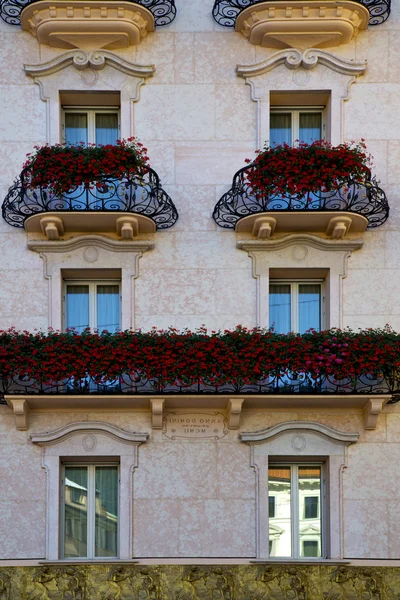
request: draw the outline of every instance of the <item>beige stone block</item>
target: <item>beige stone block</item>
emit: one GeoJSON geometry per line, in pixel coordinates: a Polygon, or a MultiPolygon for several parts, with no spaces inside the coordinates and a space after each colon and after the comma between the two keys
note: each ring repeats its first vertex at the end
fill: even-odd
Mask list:
{"type": "Polygon", "coordinates": [[[4,316],[0,315],[0,329],[8,329],[16,325],[19,330],[35,331],[33,330],[47,330],[49,324],[47,315],[38,316],[36,315],[21,317],[17,320],[11,315],[3,317],[4,316]]]}
{"type": "MultiPolygon", "coordinates": [[[[387,438],[388,442],[395,443],[400,443],[400,414],[391,413],[387,415],[387,438]]],[[[393,409],[391,410],[395,410],[398,412],[400,408],[400,405],[394,404],[396,405],[392,405],[393,409]]]]}
{"type": "Polygon", "coordinates": [[[354,270],[363,269],[367,270],[374,269],[381,269],[385,264],[386,232],[379,229],[375,229],[373,230],[368,230],[363,234],[364,246],[360,249],[352,253],[348,261],[349,274],[354,270]]]}
{"type": "Polygon", "coordinates": [[[134,557],[174,557],[179,556],[179,527],[180,505],[180,501],[165,499],[159,500],[155,500],[147,499],[134,501],[134,516],[133,531],[134,557]]]}
{"type": "Polygon", "coordinates": [[[0,523],[1,559],[36,559],[45,557],[45,504],[44,497],[39,501],[31,495],[28,501],[20,502],[4,502],[0,500],[0,512],[1,516],[0,523]]]}
{"type": "Polygon", "coordinates": [[[189,185],[214,184],[226,184],[225,192],[228,190],[232,182],[233,177],[236,171],[245,166],[245,158],[254,156],[255,147],[255,143],[247,142],[219,142],[205,141],[203,142],[178,142],[176,145],[176,183],[189,185]]]}
{"type": "MultiPolygon", "coordinates": [[[[235,84],[229,85],[218,85],[216,88],[216,138],[222,140],[245,140],[254,143],[256,136],[256,118],[257,104],[250,97],[248,86],[244,86],[241,80],[235,84]]],[[[263,137],[267,138],[267,131],[263,137]]]]}
{"type": "Polygon", "coordinates": [[[242,444],[237,441],[230,443],[222,443],[218,444],[218,497],[232,500],[237,499],[246,499],[255,500],[255,479],[256,475],[254,470],[250,465],[250,447],[246,444],[242,444]]]}
{"type": "Polygon", "coordinates": [[[357,62],[367,60],[368,66],[366,71],[362,79],[363,82],[383,82],[387,80],[388,74],[389,37],[389,32],[380,30],[380,27],[370,27],[367,31],[363,31],[355,40],[356,55],[355,57],[357,62]]]}
{"type": "Polygon", "coordinates": [[[150,331],[154,326],[158,329],[165,330],[171,327],[176,327],[176,317],[173,315],[157,314],[141,315],[136,315],[135,323],[135,327],[144,331],[150,331]]]}
{"type": "Polygon", "coordinates": [[[202,557],[246,557],[255,555],[254,501],[248,500],[226,500],[208,499],[203,502],[195,500],[190,502],[181,503],[179,550],[181,556],[202,557]]]}
{"type": "MultiPolygon", "coordinates": [[[[388,231],[384,233],[386,238],[385,257],[385,261],[384,265],[386,269],[398,269],[400,265],[399,257],[400,247],[400,231],[388,231]]],[[[397,313],[400,311],[396,310],[395,312],[397,313]]]]}
{"type": "Polygon", "coordinates": [[[43,269],[4,271],[2,277],[0,289],[0,313],[3,319],[10,317],[14,318],[13,324],[19,328],[18,318],[31,315],[35,316],[47,314],[47,282],[43,279],[43,269]],[[29,294],[21,297],[20,290],[25,288],[29,290],[29,294]],[[18,281],[18,289],[16,289],[16,281],[18,281]],[[32,281],[35,281],[35,286],[32,285],[32,281]]]}
{"type": "Polygon", "coordinates": [[[297,411],[281,410],[283,411],[271,410],[258,410],[256,411],[244,409],[241,414],[240,431],[245,432],[257,431],[265,429],[286,421],[297,420],[297,411]]]}
{"type": "Polygon", "coordinates": [[[387,503],[388,511],[388,530],[389,548],[389,552],[388,557],[394,559],[399,559],[400,555],[400,508],[399,503],[397,498],[387,503]]]}
{"type": "Polygon", "coordinates": [[[216,314],[226,314],[237,315],[237,324],[241,324],[241,314],[250,314],[256,307],[256,281],[253,279],[250,264],[247,269],[225,269],[218,272],[217,277],[218,284],[214,290],[215,304],[215,308],[216,314]]]}
{"type": "Polygon", "coordinates": [[[166,441],[161,443],[154,443],[142,446],[140,450],[140,465],[135,474],[135,499],[142,499],[149,498],[154,500],[164,498],[172,499],[187,498],[211,498],[217,496],[217,451],[216,444],[197,442],[180,442],[176,441],[170,442],[166,441]]]}
{"type": "MultiPolygon", "coordinates": [[[[9,84],[13,84],[32,85],[32,80],[26,76],[23,67],[24,63],[40,63],[39,49],[39,45],[37,41],[33,36],[26,32],[18,31],[19,28],[8,26],[6,32],[0,34],[0,46],[2,50],[2,59],[0,63],[0,80],[9,84]],[[12,30],[16,29],[19,35],[16,37],[12,30]]],[[[24,92],[21,88],[21,96],[24,92]]]]}
{"type": "Polygon", "coordinates": [[[367,152],[373,157],[372,164],[372,173],[380,183],[377,184],[386,192],[386,185],[388,181],[388,166],[390,159],[390,152],[387,150],[390,143],[386,140],[372,140],[366,139],[367,152]]]}
{"type": "Polygon", "coordinates": [[[388,141],[388,184],[400,184],[400,141],[392,139],[388,141]]]}
{"type": "Polygon", "coordinates": [[[352,501],[346,500],[344,503],[344,558],[350,558],[354,557],[361,558],[372,558],[376,559],[389,557],[389,538],[388,503],[383,501],[352,501]]]}
{"type": "Polygon", "coordinates": [[[370,269],[368,276],[367,278],[363,269],[357,270],[353,269],[345,280],[343,300],[344,314],[351,315],[364,315],[389,314],[393,311],[394,305],[398,303],[395,298],[397,287],[397,274],[396,270],[370,269]],[[384,295],[379,292],[383,289],[387,290],[384,295]],[[375,282],[372,290],[371,286],[371,281],[375,282]]]}
{"type": "Polygon", "coordinates": [[[360,435],[358,443],[367,443],[386,442],[387,437],[386,430],[386,414],[382,413],[379,417],[376,429],[372,430],[365,430],[364,415],[362,410],[357,410],[349,411],[349,409],[337,410],[334,409],[330,410],[315,410],[311,411],[307,410],[299,410],[297,416],[298,420],[312,421],[326,425],[334,429],[350,433],[359,433],[360,435]]]}
{"type": "MultiPolygon", "coordinates": [[[[178,7],[178,15],[172,23],[168,27],[168,31],[180,32],[190,32],[194,31],[199,32],[204,32],[211,31],[219,26],[213,20],[211,12],[212,6],[206,3],[197,2],[199,0],[186,0],[178,7]]],[[[221,30],[226,28],[220,28],[221,30]]]]}
{"type": "Polygon", "coordinates": [[[147,35],[136,48],[136,60],[138,64],[155,64],[156,71],[153,77],[149,78],[147,82],[149,85],[170,84],[174,83],[175,68],[174,57],[174,41],[175,35],[169,30],[158,28],[155,32],[147,35]]]}
{"type": "MultiPolygon", "coordinates": [[[[151,438],[152,432],[152,424],[150,408],[148,411],[144,410],[139,412],[129,412],[125,411],[111,412],[106,411],[92,412],[88,415],[89,421],[100,421],[113,424],[126,431],[133,432],[144,432],[149,433],[151,438]]],[[[110,409],[111,407],[111,401],[110,402],[110,409]]],[[[141,450],[139,449],[139,455],[141,450]]]]}
{"type": "Polygon", "coordinates": [[[217,226],[212,217],[213,210],[218,198],[216,197],[215,186],[209,185],[200,185],[196,186],[192,185],[167,185],[163,188],[171,197],[179,213],[179,220],[170,232],[184,231],[188,232],[209,231],[217,231],[217,226]]]}
{"type": "Polygon", "coordinates": [[[27,85],[22,88],[18,85],[3,85],[0,85],[0,114],[4,115],[7,114],[7,119],[0,120],[0,139],[4,142],[31,142],[32,146],[46,139],[46,105],[40,98],[40,91],[37,85],[27,85]]]}
{"type": "Polygon", "coordinates": [[[388,322],[386,314],[380,314],[374,313],[373,315],[369,314],[363,315],[347,315],[345,312],[343,319],[343,326],[344,328],[348,327],[356,331],[359,329],[375,328],[379,328],[384,327],[387,322],[388,322]]]}
{"type": "Polygon", "coordinates": [[[253,314],[245,314],[241,313],[240,315],[221,314],[215,315],[210,314],[196,315],[177,315],[175,318],[175,327],[180,330],[184,330],[186,327],[192,330],[196,330],[204,325],[209,331],[215,331],[229,329],[234,329],[239,323],[245,327],[251,328],[255,322],[255,309],[253,314]]]}
{"type": "Polygon", "coordinates": [[[376,84],[360,82],[353,86],[351,99],[347,104],[345,116],[345,139],[359,139],[368,135],[368,139],[392,139],[400,137],[400,122],[398,118],[398,106],[397,99],[400,93],[400,84],[388,83],[382,83],[376,84]],[[366,127],[366,115],[373,115],[373,118],[369,119],[366,127]]]}
{"type": "Polygon", "coordinates": [[[171,229],[148,256],[146,262],[146,268],[153,270],[169,270],[173,264],[175,269],[198,269],[206,266],[211,269],[243,269],[250,268],[250,262],[246,253],[236,249],[234,235],[227,235],[223,232],[198,231],[194,236],[192,232],[175,232],[171,229]]]}
{"type": "MultiPolygon", "coordinates": [[[[164,190],[166,185],[175,183],[175,151],[174,144],[170,142],[152,141],[149,143],[146,142],[145,147],[147,147],[151,166],[156,172],[160,179],[161,184],[164,190]]],[[[179,208],[174,197],[172,197],[172,200],[177,207],[179,212],[179,208]]]]}
{"type": "Polygon", "coordinates": [[[195,52],[194,54],[195,37],[195,33],[181,33],[175,35],[175,84],[192,84],[195,79],[195,52]]]}
{"type": "Polygon", "coordinates": [[[141,91],[141,101],[135,105],[135,131],[138,136],[147,143],[152,140],[209,140],[215,138],[215,100],[214,95],[215,91],[213,85],[180,85],[171,86],[161,85],[144,86],[141,91]]]}
{"type": "MultiPolygon", "coordinates": [[[[196,83],[207,83],[214,82],[220,84],[227,82],[237,83],[236,66],[238,63],[243,64],[252,64],[255,60],[255,49],[241,34],[225,28],[223,32],[219,32],[196,34],[195,39],[195,79],[196,83]]],[[[232,103],[230,108],[234,111],[236,106],[232,103]]],[[[245,87],[243,79],[242,86],[245,87]]],[[[229,103],[229,97],[226,102],[229,103]]]]}
{"type": "Polygon", "coordinates": [[[8,225],[8,231],[4,233],[0,233],[0,254],[2,261],[1,269],[6,273],[4,274],[5,280],[10,279],[15,283],[15,279],[14,274],[16,265],[18,265],[18,270],[23,271],[27,277],[30,270],[38,271],[42,269],[42,280],[43,278],[43,262],[38,253],[30,251],[26,245],[26,235],[23,229],[18,230],[8,225]]]}
{"type": "Polygon", "coordinates": [[[360,443],[349,446],[349,452],[348,467],[344,474],[344,498],[348,500],[380,501],[387,500],[391,500],[398,495],[398,482],[400,475],[400,445],[396,444],[391,444],[389,453],[387,444],[383,443],[369,444],[360,443]]]}

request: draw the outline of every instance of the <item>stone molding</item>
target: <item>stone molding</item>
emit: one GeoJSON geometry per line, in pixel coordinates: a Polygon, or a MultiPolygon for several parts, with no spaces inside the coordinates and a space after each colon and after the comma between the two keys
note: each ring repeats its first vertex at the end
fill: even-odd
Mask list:
{"type": "Polygon", "coordinates": [[[148,438],[148,433],[130,433],[108,423],[84,421],[70,424],[50,432],[31,434],[32,443],[40,445],[42,449],[42,467],[47,473],[46,488],[46,560],[56,561],[61,558],[61,533],[60,525],[62,517],[60,502],[60,485],[63,460],[73,461],[77,459],[83,464],[87,461],[93,463],[97,458],[100,462],[106,457],[119,462],[120,490],[120,504],[119,508],[120,522],[124,526],[120,528],[119,539],[119,558],[123,560],[131,560],[133,552],[133,472],[138,466],[138,449],[141,443],[146,442],[148,438]]]}
{"type": "Polygon", "coordinates": [[[26,75],[33,77],[44,77],[65,69],[69,66],[73,66],[77,71],[83,71],[90,68],[96,71],[101,70],[107,65],[111,66],[121,72],[128,75],[145,79],[152,76],[155,71],[155,65],[138,65],[127,60],[110,51],[104,50],[87,51],[79,49],[71,49],[59,55],[55,58],[40,64],[25,64],[24,68],[26,75]]]}
{"type": "Polygon", "coordinates": [[[301,47],[307,46],[332,47],[348,44],[356,38],[360,30],[367,29],[370,16],[368,9],[361,4],[346,0],[297,0],[289,5],[275,0],[250,5],[239,13],[235,25],[235,31],[240,32],[251,44],[272,48],[301,47]]]}
{"type": "Polygon", "coordinates": [[[22,29],[29,32],[38,39],[38,43],[58,48],[85,47],[97,46],[115,49],[138,45],[148,32],[153,32],[155,28],[154,17],[149,10],[137,3],[133,3],[122,0],[116,1],[105,0],[100,3],[96,0],[88,0],[83,3],[79,0],[41,0],[32,4],[27,4],[21,14],[21,21],[22,29]]]}
{"type": "Polygon", "coordinates": [[[114,438],[123,443],[142,443],[147,441],[149,434],[145,433],[130,432],[123,430],[116,426],[105,422],[90,421],[86,422],[75,422],[52,431],[40,433],[33,433],[30,437],[32,442],[41,445],[58,443],[64,439],[78,433],[102,433],[114,438]]]}
{"type": "Polygon", "coordinates": [[[237,239],[237,248],[248,252],[253,264],[253,277],[257,280],[256,295],[257,327],[269,327],[269,304],[268,300],[270,271],[271,268],[289,269],[324,269],[328,272],[325,280],[327,301],[326,306],[327,322],[325,326],[329,328],[335,327],[342,328],[343,324],[343,296],[342,292],[343,280],[347,275],[347,262],[353,251],[363,247],[363,241],[350,239],[339,240],[327,239],[309,234],[291,234],[281,238],[273,239],[237,239]]]}
{"type": "Polygon", "coordinates": [[[358,433],[351,433],[339,431],[323,424],[309,421],[286,421],[269,428],[254,432],[244,432],[238,435],[242,442],[266,442],[285,432],[292,431],[312,431],[331,441],[336,442],[345,443],[346,445],[357,442],[360,434],[358,433]]]}
{"type": "Polygon", "coordinates": [[[306,421],[288,421],[259,432],[247,432],[240,435],[240,441],[250,444],[251,452],[250,466],[256,471],[256,543],[257,559],[269,559],[269,532],[268,497],[268,475],[269,457],[278,458],[287,457],[288,462],[295,462],[298,457],[303,457],[310,460],[324,460],[327,473],[328,488],[326,501],[328,510],[329,520],[326,524],[328,531],[327,537],[329,545],[326,549],[329,559],[343,559],[343,487],[342,474],[347,465],[347,446],[358,441],[359,436],[358,432],[350,433],[338,431],[319,423],[306,421]]]}
{"type": "Polygon", "coordinates": [[[313,48],[309,48],[303,51],[293,48],[289,48],[278,51],[270,57],[260,62],[249,65],[237,65],[236,69],[237,75],[244,78],[262,75],[270,71],[283,64],[290,70],[296,70],[300,68],[307,70],[315,69],[318,64],[326,67],[340,74],[358,76],[363,74],[367,67],[367,61],[359,62],[349,61],[336,56],[329,52],[313,48]]]}

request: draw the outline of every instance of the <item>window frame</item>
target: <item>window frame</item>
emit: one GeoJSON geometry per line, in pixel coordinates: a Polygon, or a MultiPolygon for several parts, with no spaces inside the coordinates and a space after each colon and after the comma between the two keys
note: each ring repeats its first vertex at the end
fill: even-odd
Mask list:
{"type": "Polygon", "coordinates": [[[61,133],[62,143],[66,143],[66,119],[65,117],[67,113],[71,114],[87,114],[87,126],[88,144],[92,144],[96,145],[96,114],[116,114],[118,118],[118,133],[117,138],[121,138],[121,113],[120,108],[103,106],[99,107],[93,106],[78,106],[62,106],[61,133]]]}
{"type": "Polygon", "coordinates": [[[297,145],[295,141],[300,141],[300,113],[319,113],[321,116],[321,139],[328,141],[327,136],[327,128],[326,124],[327,120],[326,113],[327,106],[318,105],[314,106],[312,105],[306,106],[300,105],[277,106],[274,105],[270,106],[269,121],[269,132],[270,144],[271,142],[271,113],[280,114],[291,114],[291,146],[297,145]]]}
{"type": "Polygon", "coordinates": [[[116,330],[121,330],[122,324],[122,283],[121,279],[87,279],[73,279],[63,278],[63,303],[62,316],[63,330],[67,330],[67,322],[68,318],[67,309],[67,289],[68,285],[74,285],[78,286],[89,285],[89,327],[91,331],[97,330],[97,285],[118,285],[119,290],[118,294],[119,304],[119,325],[116,330]]]}
{"type": "Polygon", "coordinates": [[[121,488],[120,465],[114,456],[112,462],[76,462],[69,460],[61,464],[60,499],[60,558],[63,560],[85,560],[118,559],[120,550],[120,532],[121,528],[120,519],[121,488]],[[117,467],[118,495],[117,547],[117,554],[114,556],[95,556],[95,530],[96,508],[95,471],[97,467],[104,467],[117,467]],[[65,516],[66,512],[65,491],[65,467],[83,467],[87,469],[87,528],[86,532],[87,536],[87,556],[65,557],[65,545],[66,525],[65,516]]]}
{"type": "MultiPolygon", "coordinates": [[[[320,332],[327,328],[326,309],[326,280],[322,278],[307,278],[303,279],[285,278],[269,278],[268,305],[269,303],[271,286],[282,284],[290,285],[291,317],[291,331],[298,332],[299,326],[299,286],[309,284],[320,284],[320,332]]],[[[273,327],[273,323],[271,323],[270,304],[269,306],[268,314],[269,322],[269,327],[273,327]]]]}
{"type": "MultiPolygon", "coordinates": [[[[307,560],[311,558],[320,559],[328,559],[326,538],[327,538],[327,488],[326,484],[327,476],[327,472],[326,461],[316,461],[314,456],[309,462],[305,456],[301,462],[289,461],[282,461],[278,458],[271,457],[267,468],[282,467],[290,468],[290,512],[291,534],[291,556],[272,556],[269,551],[269,557],[275,559],[282,559],[307,560]],[[320,556],[314,557],[306,557],[301,555],[303,541],[300,528],[302,521],[308,521],[310,519],[300,518],[300,504],[299,467],[320,467],[320,474],[321,480],[320,490],[319,515],[314,520],[318,519],[320,522],[320,542],[317,541],[320,552],[320,556]]],[[[279,518],[278,516],[270,517],[268,505],[268,518],[270,526],[270,518],[279,518]]],[[[269,491],[269,484],[268,487],[268,498],[271,497],[269,491]]],[[[274,541],[274,537],[273,539],[268,541],[274,541]]],[[[305,536],[310,535],[306,533],[305,536]]]]}

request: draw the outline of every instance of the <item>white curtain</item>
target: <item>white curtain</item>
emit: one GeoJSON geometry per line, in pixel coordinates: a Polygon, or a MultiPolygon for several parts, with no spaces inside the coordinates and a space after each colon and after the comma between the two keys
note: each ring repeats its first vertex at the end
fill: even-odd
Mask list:
{"type": "Polygon", "coordinates": [[[275,332],[280,333],[287,333],[291,331],[291,286],[288,284],[271,284],[269,290],[269,318],[270,326],[274,328],[275,332]]]}
{"type": "Polygon", "coordinates": [[[321,113],[300,113],[299,118],[299,138],[300,142],[304,142],[310,144],[314,141],[322,139],[322,118],[321,113]]]}
{"type": "Polygon", "coordinates": [[[66,304],[66,328],[72,328],[81,333],[85,328],[89,327],[89,285],[67,285],[66,304]]]}
{"type": "Polygon", "coordinates": [[[65,140],[67,144],[72,145],[76,145],[83,141],[86,146],[88,141],[88,130],[87,113],[71,113],[65,112],[65,140]]]}
{"type": "Polygon", "coordinates": [[[299,333],[303,333],[311,328],[320,331],[321,327],[321,288],[319,284],[299,284],[299,295],[298,299],[299,307],[299,333]]]}
{"type": "Polygon", "coordinates": [[[96,124],[95,122],[96,130],[96,144],[98,145],[115,144],[118,137],[118,115],[116,114],[96,113],[96,124]]]}
{"type": "Polygon", "coordinates": [[[97,285],[97,327],[99,331],[106,330],[110,332],[114,332],[120,327],[119,286],[117,285],[97,285]]]}
{"type": "Polygon", "coordinates": [[[292,124],[291,122],[292,118],[291,113],[273,113],[273,111],[270,115],[270,145],[271,147],[284,144],[292,145],[292,124]]]}

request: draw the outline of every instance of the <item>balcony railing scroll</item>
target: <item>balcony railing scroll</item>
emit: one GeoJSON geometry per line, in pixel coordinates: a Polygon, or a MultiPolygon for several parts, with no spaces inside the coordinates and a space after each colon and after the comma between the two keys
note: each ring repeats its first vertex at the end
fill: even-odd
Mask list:
{"type": "MultiPolygon", "coordinates": [[[[214,6],[212,12],[214,20],[220,25],[228,27],[235,27],[237,16],[244,10],[249,7],[262,2],[266,2],[268,0],[215,0],[214,6]]],[[[355,2],[362,5],[367,8],[370,14],[369,25],[378,25],[386,21],[389,17],[391,9],[391,0],[352,0],[355,2]]]]}
{"type": "Polygon", "coordinates": [[[146,173],[132,177],[123,177],[116,179],[109,177],[104,177],[93,183],[81,185],[61,195],[53,192],[46,187],[29,188],[25,183],[24,170],[9,191],[2,205],[2,216],[8,224],[22,229],[25,222],[29,217],[40,213],[57,212],[117,212],[143,215],[153,220],[157,229],[165,229],[174,225],[178,218],[178,212],[169,195],[162,189],[158,175],[153,169],[146,167],[146,173]]]}
{"type": "MultiPolygon", "coordinates": [[[[156,26],[162,26],[170,24],[175,19],[176,13],[176,9],[175,0],[127,0],[133,4],[137,4],[147,9],[152,13],[154,20],[156,26]]],[[[20,17],[23,10],[27,6],[39,1],[40,0],[0,0],[0,16],[3,21],[10,25],[20,25],[21,21],[20,17]]]]}
{"type": "Polygon", "coordinates": [[[234,229],[237,222],[241,219],[253,214],[270,212],[320,212],[324,211],[356,213],[365,217],[368,221],[368,228],[375,228],[383,224],[389,216],[389,205],[384,191],[379,187],[374,179],[370,178],[361,183],[354,181],[350,178],[341,188],[325,192],[319,191],[310,191],[305,194],[290,195],[286,194],[269,194],[265,192],[254,192],[247,179],[247,173],[257,166],[253,163],[237,171],[233,179],[232,186],[220,199],[214,208],[213,217],[217,224],[224,228],[234,229]]]}
{"type": "Polygon", "coordinates": [[[90,394],[99,395],[115,395],[120,394],[133,395],[152,395],[156,394],[175,395],[210,395],[227,394],[232,395],[241,394],[250,395],[287,394],[306,395],[336,395],[363,394],[383,395],[392,394],[392,402],[398,402],[400,398],[400,381],[397,373],[390,377],[375,377],[367,373],[351,379],[336,380],[334,376],[322,375],[316,379],[306,372],[293,372],[283,375],[271,375],[253,384],[246,384],[239,380],[219,385],[208,384],[203,380],[194,378],[191,382],[183,384],[179,382],[166,384],[162,376],[149,378],[142,372],[132,372],[120,376],[106,383],[100,383],[94,378],[88,376],[80,379],[71,378],[53,382],[39,382],[32,378],[17,375],[10,378],[0,378],[0,400],[6,395],[82,395],[90,394]]]}

